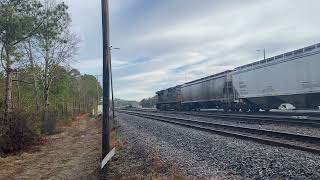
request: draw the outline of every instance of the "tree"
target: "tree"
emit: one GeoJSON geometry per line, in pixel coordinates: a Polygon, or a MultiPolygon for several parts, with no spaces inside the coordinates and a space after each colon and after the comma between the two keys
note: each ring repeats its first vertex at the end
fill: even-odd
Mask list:
{"type": "Polygon", "coordinates": [[[40,2],[36,0],[0,0],[0,35],[1,53],[0,58],[1,64],[4,69],[6,78],[5,79],[5,116],[12,112],[12,82],[13,74],[16,70],[15,67],[16,63],[20,61],[20,56],[17,47],[19,44],[32,36],[37,32],[37,30],[41,25],[40,11],[42,6],[40,2]]]}
{"type": "Polygon", "coordinates": [[[57,3],[53,0],[23,0],[0,0],[0,108],[4,109],[4,117],[0,111],[0,153],[9,152],[23,148],[22,144],[33,141],[36,134],[40,135],[41,132],[51,132],[56,123],[65,123],[70,122],[71,116],[80,113],[87,113],[97,108],[103,90],[95,77],[90,75],[82,75],[78,70],[70,68],[70,63],[76,53],[79,40],[69,29],[71,20],[67,11],[68,7],[63,3],[57,3]]]}
{"type": "Polygon", "coordinates": [[[3,71],[0,70],[0,103],[0,108],[4,108],[3,107],[4,98],[3,93],[1,93],[2,92],[4,92],[4,76],[3,71]]]}
{"type": "Polygon", "coordinates": [[[28,60],[28,63],[26,68],[29,70],[32,78],[33,91],[35,107],[36,112],[38,112],[40,111],[39,94],[39,78],[41,70],[36,60],[33,49],[34,49],[33,44],[34,44],[33,37],[26,42],[25,41],[24,46],[25,54],[28,60]]]}
{"type": "Polygon", "coordinates": [[[72,114],[79,113],[80,113],[80,92],[81,88],[80,85],[81,79],[81,75],[80,71],[76,69],[72,69],[70,72],[72,80],[70,86],[71,86],[71,90],[72,106],[72,114]]]}
{"type": "Polygon", "coordinates": [[[47,128],[46,124],[49,123],[49,98],[49,94],[52,82],[56,78],[55,73],[57,67],[64,65],[68,65],[72,58],[75,54],[77,50],[77,46],[79,42],[77,37],[73,34],[69,32],[69,28],[71,20],[67,11],[69,7],[63,3],[57,4],[53,1],[46,1],[44,5],[45,9],[44,13],[43,24],[40,29],[36,36],[36,41],[37,51],[40,55],[40,66],[42,70],[40,76],[43,90],[44,110],[43,122],[44,122],[45,131],[50,131],[52,130],[47,128]]]}
{"type": "Polygon", "coordinates": [[[155,97],[148,98],[146,99],[142,99],[140,103],[141,106],[145,108],[154,108],[156,104],[157,99],[156,95],[155,97]]]}
{"type": "Polygon", "coordinates": [[[98,81],[94,76],[85,74],[81,77],[80,90],[80,100],[82,103],[83,110],[86,112],[93,110],[91,109],[96,109],[97,111],[97,107],[99,103],[101,95],[102,95],[102,89],[98,81]]]}
{"type": "Polygon", "coordinates": [[[139,102],[138,101],[128,100],[119,99],[115,98],[114,101],[115,107],[121,107],[130,106],[137,107],[139,106],[139,102]]]}

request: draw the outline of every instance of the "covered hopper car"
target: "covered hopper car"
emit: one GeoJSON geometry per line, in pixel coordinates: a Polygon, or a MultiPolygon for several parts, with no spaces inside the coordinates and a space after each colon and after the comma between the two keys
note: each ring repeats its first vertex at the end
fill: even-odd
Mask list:
{"type": "Polygon", "coordinates": [[[233,83],[234,89],[237,93],[240,100],[249,102],[265,109],[278,108],[283,103],[289,103],[298,108],[315,108],[320,105],[320,44],[317,44],[283,54],[264,60],[236,68],[233,72],[233,83]]]}
{"type": "Polygon", "coordinates": [[[320,43],[303,48],[249,64],[227,71],[190,82],[171,88],[157,92],[158,98],[157,108],[163,110],[169,109],[180,110],[197,110],[205,108],[218,108],[227,111],[258,111],[261,109],[267,110],[277,108],[284,103],[289,103],[298,108],[317,108],[320,104],[320,43]]]}
{"type": "Polygon", "coordinates": [[[233,89],[232,84],[231,71],[226,71],[221,73],[210,76],[186,83],[181,86],[181,103],[184,110],[216,108],[226,108],[230,102],[232,102],[234,98],[233,95],[233,89]]]}

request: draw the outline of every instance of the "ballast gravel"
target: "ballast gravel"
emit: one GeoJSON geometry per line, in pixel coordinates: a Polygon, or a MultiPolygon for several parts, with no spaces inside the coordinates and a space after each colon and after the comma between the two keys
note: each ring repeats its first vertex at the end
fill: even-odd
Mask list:
{"type": "MultiPolygon", "coordinates": [[[[320,179],[320,155],[308,153],[301,151],[261,144],[253,142],[230,137],[226,137],[207,132],[205,132],[167,123],[134,116],[121,113],[117,113],[117,117],[120,127],[120,131],[126,136],[128,143],[125,151],[128,160],[123,173],[128,173],[133,169],[128,166],[145,166],[144,171],[149,172],[152,164],[146,157],[158,155],[161,164],[175,164],[177,171],[181,171],[184,176],[193,179],[209,179],[213,177],[220,179],[304,179],[320,179]],[[133,164],[128,162],[134,159],[133,164]]],[[[163,173],[172,173],[172,170],[164,168],[163,173]]],[[[136,172],[141,175],[144,172],[136,172]]]]}
{"type": "Polygon", "coordinates": [[[233,121],[227,120],[229,119],[210,118],[195,116],[186,115],[180,114],[174,114],[157,112],[155,113],[151,113],[157,115],[162,115],[174,117],[192,119],[199,120],[216,123],[220,123],[222,124],[239,126],[249,128],[253,128],[257,129],[274,131],[283,132],[302,135],[312,136],[316,137],[320,137],[320,128],[318,127],[306,127],[295,125],[290,125],[275,123],[255,123],[254,121],[250,121],[250,123],[244,122],[240,122],[235,120],[233,121]]]}

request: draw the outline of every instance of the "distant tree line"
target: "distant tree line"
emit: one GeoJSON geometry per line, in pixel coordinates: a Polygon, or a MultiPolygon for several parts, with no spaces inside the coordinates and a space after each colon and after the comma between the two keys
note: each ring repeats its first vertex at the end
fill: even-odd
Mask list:
{"type": "Polygon", "coordinates": [[[64,2],[58,3],[53,0],[0,0],[0,107],[2,111],[0,111],[0,153],[13,151],[21,148],[31,139],[28,135],[32,136],[36,134],[49,133],[53,131],[56,124],[68,122],[72,116],[81,113],[90,112],[94,108],[96,109],[100,99],[102,91],[100,85],[95,77],[90,75],[82,75],[78,70],[70,68],[78,49],[79,39],[76,34],[70,32],[70,26],[71,20],[68,11],[68,7],[64,2]]]}
{"type": "Polygon", "coordinates": [[[143,99],[140,101],[140,105],[144,108],[155,108],[157,100],[157,96],[152,97],[143,99]]]}
{"type": "Polygon", "coordinates": [[[130,100],[126,100],[115,98],[114,101],[114,106],[117,107],[123,107],[130,106],[137,107],[139,106],[139,102],[137,101],[130,100]]]}

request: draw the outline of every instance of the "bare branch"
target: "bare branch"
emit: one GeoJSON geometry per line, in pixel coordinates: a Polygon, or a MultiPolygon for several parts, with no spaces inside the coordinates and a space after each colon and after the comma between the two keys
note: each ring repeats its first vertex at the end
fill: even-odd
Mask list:
{"type": "Polygon", "coordinates": [[[12,81],[17,82],[21,82],[27,84],[32,84],[32,82],[30,82],[22,80],[13,79],[12,81]]]}

